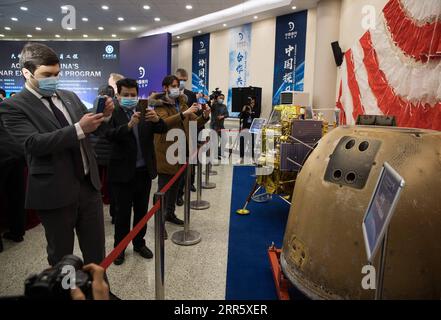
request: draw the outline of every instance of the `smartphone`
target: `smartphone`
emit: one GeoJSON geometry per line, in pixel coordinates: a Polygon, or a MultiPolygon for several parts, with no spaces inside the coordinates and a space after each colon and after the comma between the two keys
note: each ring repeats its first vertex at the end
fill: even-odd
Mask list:
{"type": "Polygon", "coordinates": [[[103,113],[105,108],[105,104],[107,99],[107,97],[103,96],[98,96],[95,103],[96,103],[96,108],[95,106],[96,114],[103,113]]]}
{"type": "Polygon", "coordinates": [[[201,97],[199,98],[198,99],[198,103],[201,107],[202,110],[206,110],[207,108],[207,100],[205,98],[201,97]]]}
{"type": "Polygon", "coordinates": [[[202,105],[206,105],[207,104],[207,100],[205,98],[201,97],[199,98],[198,99],[198,103],[202,105]]]}
{"type": "Polygon", "coordinates": [[[147,99],[140,99],[139,101],[139,105],[141,109],[141,119],[145,119],[145,117],[148,109],[149,110],[154,110],[154,107],[149,105],[149,100],[147,99]]]}

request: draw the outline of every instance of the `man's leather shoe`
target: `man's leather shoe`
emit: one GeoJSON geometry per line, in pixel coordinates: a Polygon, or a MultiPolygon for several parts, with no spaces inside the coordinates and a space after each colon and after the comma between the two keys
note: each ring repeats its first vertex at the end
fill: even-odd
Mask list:
{"type": "Polygon", "coordinates": [[[148,248],[144,245],[145,246],[138,247],[134,247],[134,251],[138,253],[139,253],[139,255],[146,259],[150,259],[153,258],[153,254],[149,248],[148,248]]]}
{"type": "Polygon", "coordinates": [[[25,241],[24,240],[23,236],[20,236],[9,233],[11,232],[7,232],[3,235],[3,239],[4,238],[18,243],[19,242],[25,241]]]}
{"type": "Polygon", "coordinates": [[[124,252],[122,253],[115,259],[114,264],[116,265],[120,265],[124,263],[125,258],[125,254],[124,252]]]}
{"type": "Polygon", "coordinates": [[[184,225],[184,221],[183,221],[176,217],[176,215],[172,215],[174,216],[168,216],[166,217],[166,221],[176,225],[182,226],[184,225]]]}
{"type": "Polygon", "coordinates": [[[191,189],[191,192],[196,192],[197,191],[195,186],[192,184],[191,187],[190,191],[191,189]]]}
{"type": "Polygon", "coordinates": [[[183,206],[184,204],[184,202],[183,197],[178,197],[176,203],[177,206],[183,206]]]}

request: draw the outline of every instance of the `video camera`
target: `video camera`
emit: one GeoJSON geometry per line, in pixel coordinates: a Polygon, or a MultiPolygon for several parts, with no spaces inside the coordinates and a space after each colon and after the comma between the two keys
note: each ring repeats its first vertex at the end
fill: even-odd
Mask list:
{"type": "Polygon", "coordinates": [[[222,95],[222,91],[220,90],[218,89],[220,88],[216,88],[213,92],[212,90],[212,94],[209,96],[210,100],[212,100],[216,101],[219,96],[222,95]]]}
{"type": "Polygon", "coordinates": [[[82,259],[74,255],[67,255],[53,267],[44,271],[37,275],[32,275],[25,280],[25,299],[42,300],[71,300],[70,289],[73,281],[76,287],[80,289],[84,294],[87,300],[92,300],[92,276],[88,273],[82,270],[83,266],[83,262],[82,259]]]}

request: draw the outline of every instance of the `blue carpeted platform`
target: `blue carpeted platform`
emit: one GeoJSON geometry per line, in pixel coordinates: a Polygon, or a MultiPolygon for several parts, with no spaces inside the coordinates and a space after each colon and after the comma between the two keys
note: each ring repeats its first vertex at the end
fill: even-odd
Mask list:
{"type": "Polygon", "coordinates": [[[227,275],[226,300],[268,300],[277,299],[275,288],[267,253],[268,248],[273,241],[277,247],[281,248],[290,206],[278,197],[274,196],[271,202],[259,204],[252,201],[247,208],[252,212],[247,216],[241,216],[234,213],[237,209],[242,207],[256,179],[252,176],[255,171],[254,167],[242,166],[235,166],[233,174],[232,199],[231,203],[227,275]]]}

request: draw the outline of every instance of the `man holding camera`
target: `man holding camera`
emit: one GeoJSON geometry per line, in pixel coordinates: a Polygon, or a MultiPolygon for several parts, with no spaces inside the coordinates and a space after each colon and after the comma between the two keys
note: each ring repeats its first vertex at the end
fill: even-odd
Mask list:
{"type": "Polygon", "coordinates": [[[96,159],[88,138],[88,134],[105,129],[114,109],[112,98],[106,99],[104,113],[94,114],[90,113],[75,93],[57,89],[59,83],[60,63],[58,56],[51,48],[39,43],[28,43],[23,49],[20,56],[20,63],[26,83],[22,91],[12,98],[3,102],[0,109],[0,115],[5,127],[21,146],[24,151],[29,170],[25,207],[31,209],[35,209],[44,227],[47,243],[48,263],[53,266],[65,256],[73,252],[75,232],[76,232],[85,263],[99,263],[104,259],[105,253],[103,210],[100,191],[101,187],[96,159]]]}
{"type": "MultiPolygon", "coordinates": [[[[147,212],[150,192],[152,181],[157,175],[155,150],[153,142],[155,133],[161,134],[168,131],[164,121],[160,119],[154,110],[145,109],[145,115],[139,104],[138,95],[138,85],[136,80],[126,78],[116,82],[117,88],[118,107],[114,111],[110,124],[112,128],[105,135],[112,144],[112,149],[108,169],[112,192],[112,196],[116,197],[117,207],[115,211],[115,227],[114,246],[116,247],[130,231],[131,212],[133,207],[134,214],[133,227],[142,219],[147,212]]],[[[153,254],[145,244],[146,224],[133,240],[134,251],[146,259],[152,258],[153,254]]],[[[122,264],[125,259],[124,251],[115,261],[116,266],[122,264]]]]}

